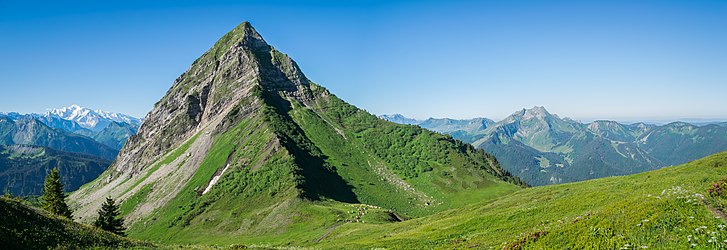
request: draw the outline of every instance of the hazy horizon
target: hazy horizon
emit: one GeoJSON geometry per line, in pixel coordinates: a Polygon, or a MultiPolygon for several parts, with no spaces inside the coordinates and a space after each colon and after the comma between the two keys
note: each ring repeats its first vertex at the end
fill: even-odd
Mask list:
{"type": "MultiPolygon", "coordinates": [[[[575,118],[570,116],[557,113],[550,111],[548,107],[540,106],[545,108],[550,113],[558,116],[562,118],[567,118],[578,121],[583,123],[587,123],[599,120],[603,120],[616,121],[620,123],[629,124],[642,122],[649,124],[665,124],[673,122],[685,122],[697,124],[703,123],[726,122],[727,118],[691,118],[687,117],[671,119],[669,118],[593,118],[575,118]]],[[[393,113],[371,113],[378,116],[381,115],[401,115],[407,118],[410,118],[418,120],[425,120],[430,118],[437,119],[444,119],[446,118],[460,120],[464,120],[480,118],[484,118],[491,119],[495,121],[499,121],[507,118],[507,116],[501,117],[476,116],[470,117],[463,117],[447,116],[437,117],[433,116],[415,117],[395,112],[393,113]]],[[[115,113],[129,114],[113,110],[106,110],[72,103],[64,106],[46,108],[40,111],[22,112],[14,110],[0,110],[0,113],[4,114],[16,112],[22,114],[32,114],[30,113],[43,114],[52,110],[77,105],[83,108],[87,108],[96,111],[100,110],[115,113]]],[[[136,118],[145,118],[146,114],[139,116],[131,115],[136,118]]],[[[513,111],[513,113],[523,109],[531,109],[529,108],[523,108],[513,111]]]]}
{"type": "Polygon", "coordinates": [[[164,94],[178,76],[220,37],[242,21],[250,21],[269,43],[295,60],[309,78],[348,102],[375,114],[400,113],[412,118],[444,117],[457,119],[483,117],[499,120],[523,108],[543,105],[552,113],[577,120],[656,121],[698,120],[725,120],[727,116],[727,71],[727,37],[726,2],[636,2],[632,1],[599,3],[577,1],[529,2],[423,1],[355,1],[351,2],[321,1],[302,3],[284,1],[235,3],[231,1],[196,2],[190,1],[148,3],[143,1],[36,3],[3,0],[0,4],[0,39],[4,93],[0,105],[2,112],[35,113],[76,103],[81,106],[143,117],[164,94]]]}

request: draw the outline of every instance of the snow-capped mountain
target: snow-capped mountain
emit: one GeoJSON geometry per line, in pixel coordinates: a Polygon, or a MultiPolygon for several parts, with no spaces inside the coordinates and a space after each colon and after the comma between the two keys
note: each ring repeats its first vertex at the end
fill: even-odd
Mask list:
{"type": "Polygon", "coordinates": [[[93,110],[75,105],[67,107],[49,110],[46,114],[48,116],[61,118],[61,119],[74,121],[83,127],[95,131],[99,131],[105,128],[112,122],[116,122],[133,124],[139,126],[143,120],[131,116],[120,113],[115,113],[99,110],[93,110]]]}

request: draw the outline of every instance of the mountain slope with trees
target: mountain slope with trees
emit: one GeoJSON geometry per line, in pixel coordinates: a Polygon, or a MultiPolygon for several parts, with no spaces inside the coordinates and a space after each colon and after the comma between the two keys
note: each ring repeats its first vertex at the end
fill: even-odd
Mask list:
{"type": "Polygon", "coordinates": [[[43,181],[47,173],[53,168],[58,167],[64,174],[62,180],[68,192],[76,190],[82,185],[87,183],[93,180],[101,174],[111,163],[111,161],[104,159],[83,154],[65,152],[43,147],[20,145],[13,145],[11,146],[0,146],[0,190],[15,195],[40,195],[43,188],[43,181]]]}
{"type": "Polygon", "coordinates": [[[46,249],[50,248],[71,249],[151,247],[150,244],[124,238],[87,225],[80,224],[68,219],[53,215],[43,210],[28,206],[18,200],[5,197],[0,197],[0,244],[5,249],[46,249]]]}

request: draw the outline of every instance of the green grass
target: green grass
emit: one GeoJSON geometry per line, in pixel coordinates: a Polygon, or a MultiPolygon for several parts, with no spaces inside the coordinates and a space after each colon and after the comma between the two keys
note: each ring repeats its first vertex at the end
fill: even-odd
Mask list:
{"type": "MultiPolygon", "coordinates": [[[[211,244],[223,246],[233,244],[291,246],[315,244],[340,227],[356,224],[367,225],[393,223],[401,218],[417,217],[476,202],[482,202],[521,189],[493,175],[508,176],[484,152],[453,140],[449,137],[411,126],[403,126],[381,121],[370,115],[360,116],[356,114],[350,118],[376,123],[375,131],[356,131],[357,127],[351,127],[358,120],[341,120],[342,114],[308,109],[296,103],[282,104],[281,96],[265,96],[261,110],[247,115],[226,131],[213,137],[212,145],[196,172],[173,199],[129,227],[130,237],[166,244],[211,244]],[[229,164],[228,169],[217,184],[207,193],[201,194],[213,175],[229,164]],[[413,148],[418,164],[410,165],[398,156],[405,147],[413,148]],[[384,139],[399,145],[388,148],[378,147],[376,140],[384,139]],[[403,185],[393,183],[386,175],[395,176],[403,185]],[[375,172],[377,166],[385,170],[384,174],[375,172]],[[400,133],[412,133],[411,137],[401,137],[400,133]],[[432,152],[441,156],[430,156],[432,152]]],[[[151,201],[148,196],[153,186],[145,186],[121,205],[122,214],[127,214],[140,204],[151,201]]],[[[193,142],[194,137],[153,166],[146,175],[156,170],[157,166],[171,162],[193,142]]],[[[333,102],[329,107],[342,104],[333,102]]]]}
{"type": "Polygon", "coordinates": [[[119,207],[119,211],[121,216],[125,216],[132,212],[139,204],[144,202],[147,198],[148,194],[152,191],[152,184],[147,184],[134,194],[130,197],[121,203],[119,207]]]}
{"type": "Polygon", "coordinates": [[[348,204],[335,201],[309,201],[293,198],[288,200],[281,206],[279,197],[260,194],[253,197],[257,204],[242,203],[239,197],[225,196],[192,222],[190,228],[183,228],[172,238],[160,242],[177,244],[197,244],[223,246],[238,244],[257,246],[288,246],[327,249],[362,249],[379,248],[402,249],[503,249],[639,249],[643,246],[653,249],[689,249],[695,244],[694,249],[717,249],[727,247],[727,228],[723,220],[716,217],[701,200],[718,209],[727,203],[727,199],[705,196],[712,182],[727,176],[727,152],[678,166],[629,176],[615,177],[565,184],[530,188],[430,215],[394,223],[393,210],[358,204],[348,204]],[[270,218],[286,222],[284,227],[258,228],[270,218]],[[246,226],[254,231],[239,231],[241,226],[246,226]],[[364,207],[368,210],[361,217],[358,213],[364,207]],[[217,220],[230,220],[221,224],[217,220]]]}
{"type": "Polygon", "coordinates": [[[136,248],[153,247],[149,243],[123,238],[90,226],[77,223],[72,221],[23,204],[17,200],[0,197],[0,244],[5,249],[45,249],[50,248],[73,249],[100,248],[136,248]]]}
{"type": "MultiPolygon", "coordinates": [[[[353,191],[360,203],[373,204],[393,209],[399,213],[411,216],[420,216],[471,203],[490,199],[517,190],[516,186],[503,183],[487,174],[459,154],[451,153],[444,159],[450,159],[451,164],[444,164],[437,162],[429,162],[430,171],[423,171],[415,176],[402,181],[417,191],[410,191],[385,179],[377,172],[376,167],[389,170],[385,174],[394,176],[396,172],[390,170],[392,164],[374,155],[361,139],[356,139],[356,134],[339,125],[331,123],[311,110],[303,108],[297,108],[291,112],[294,120],[298,123],[305,133],[327,157],[326,162],[335,168],[336,172],[345,179],[349,185],[353,186],[353,191]],[[344,132],[342,136],[338,131],[344,132]]],[[[427,145],[438,145],[435,139],[430,140],[429,134],[425,134],[418,137],[414,143],[419,143],[427,145]]],[[[382,139],[366,137],[366,140],[382,139]]]]}
{"type": "Polygon", "coordinates": [[[627,249],[645,247],[661,249],[686,249],[695,244],[698,249],[726,248],[727,234],[723,220],[716,218],[702,203],[701,199],[712,182],[727,175],[727,153],[722,153],[680,166],[629,176],[607,178],[568,184],[530,188],[487,202],[446,211],[435,215],[389,225],[346,225],[332,233],[327,240],[315,246],[325,248],[402,247],[413,248],[500,248],[519,245],[526,248],[541,249],[580,249],[585,248],[618,249],[628,245],[627,249]],[[536,240],[531,239],[538,232],[545,234],[536,240]],[[716,240],[709,243],[713,231],[716,240]],[[692,241],[686,240],[691,235],[692,241]]]}

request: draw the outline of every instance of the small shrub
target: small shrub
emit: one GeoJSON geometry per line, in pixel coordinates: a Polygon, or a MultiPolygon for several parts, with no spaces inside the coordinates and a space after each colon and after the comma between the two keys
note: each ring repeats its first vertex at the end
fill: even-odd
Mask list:
{"type": "Polygon", "coordinates": [[[709,195],[713,197],[721,197],[725,195],[725,190],[727,190],[727,179],[722,179],[715,182],[717,183],[712,183],[708,190],[709,195]]]}

